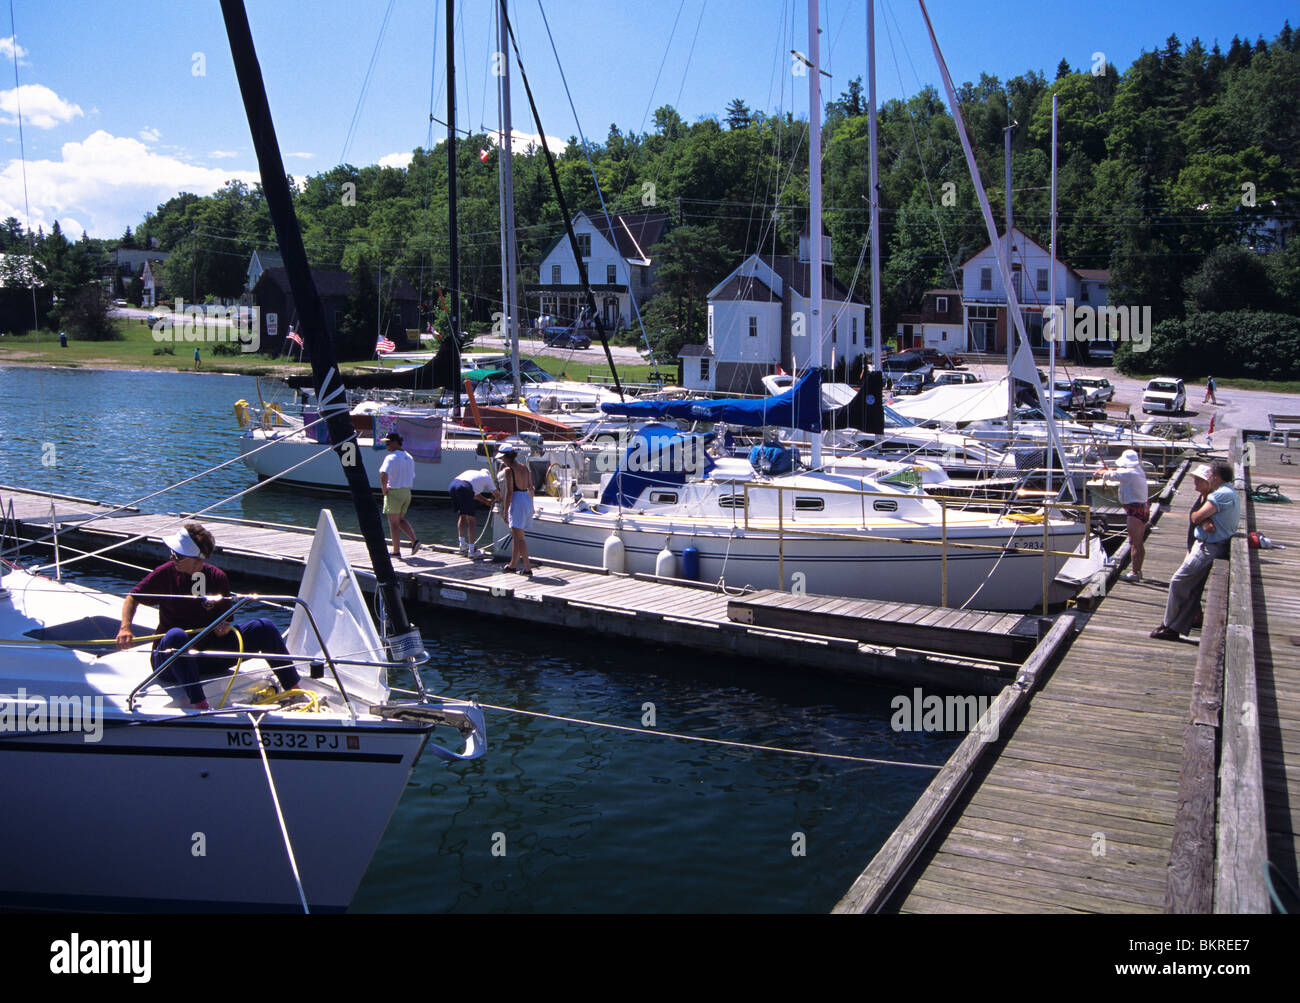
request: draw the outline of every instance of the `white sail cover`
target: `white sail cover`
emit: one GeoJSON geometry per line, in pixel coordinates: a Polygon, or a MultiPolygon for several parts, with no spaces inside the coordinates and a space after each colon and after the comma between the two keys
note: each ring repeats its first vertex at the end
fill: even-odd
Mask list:
{"type": "MultiPolygon", "coordinates": [[[[329,510],[322,508],[298,596],[308,604],[331,657],[352,661],[387,660],[387,653],[376,631],[367,603],[345,555],[336,525],[329,510]]],[[[383,666],[337,665],[339,675],[350,697],[360,702],[384,702],[388,696],[387,671],[383,666]]],[[[286,640],[289,653],[296,655],[322,655],[321,646],[303,608],[296,606],[286,640]]]]}
{"type": "Polygon", "coordinates": [[[905,417],[919,421],[937,421],[945,424],[962,423],[1006,417],[1008,402],[1007,379],[1003,378],[995,382],[940,386],[915,396],[897,399],[889,405],[892,410],[905,417]]]}

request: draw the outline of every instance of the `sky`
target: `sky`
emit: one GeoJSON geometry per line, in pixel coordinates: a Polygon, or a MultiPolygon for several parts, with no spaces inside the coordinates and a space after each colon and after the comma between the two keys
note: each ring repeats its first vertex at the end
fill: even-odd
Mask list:
{"type": "MultiPolygon", "coordinates": [[[[229,179],[258,180],[218,0],[13,0],[13,19],[0,7],[0,219],[11,216],[48,229],[56,218],[69,236],[116,237],[178,191],[209,194],[229,179]]],[[[794,74],[790,49],[809,50],[806,0],[510,0],[511,18],[548,137],[605,140],[612,123],[625,132],[653,131],[653,110],[671,103],[687,121],[722,114],[733,97],[769,112],[807,113],[807,77],[794,74]]],[[[404,166],[412,149],[442,140],[445,114],[445,0],[245,0],[287,170],[301,178],[344,163],[404,166]]],[[[1052,79],[1062,57],[1077,69],[1091,66],[1097,52],[1123,70],[1141,53],[1161,46],[1170,34],[1227,47],[1233,35],[1272,39],[1295,9],[1294,1],[1133,0],[930,0],[930,15],[955,82],[976,80],[983,71],[1003,79],[1034,69],[1052,79]]],[[[458,125],[477,131],[497,129],[494,4],[487,0],[458,2],[456,42],[458,125]]],[[[916,0],[876,0],[878,99],[910,95],[939,79],[916,0]]],[[[866,69],[866,0],[821,0],[823,100],[831,100],[866,69]]],[[[513,113],[517,144],[538,133],[513,64],[513,113]]]]}

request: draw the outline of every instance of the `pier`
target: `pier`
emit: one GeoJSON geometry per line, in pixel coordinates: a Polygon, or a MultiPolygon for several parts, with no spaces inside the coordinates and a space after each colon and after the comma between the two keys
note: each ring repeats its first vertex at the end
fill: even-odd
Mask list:
{"type": "Polygon", "coordinates": [[[1228,560],[1217,562],[1205,589],[1203,629],[1177,643],[1152,640],[1147,633],[1162,621],[1169,577],[1186,556],[1187,513],[1195,494],[1184,468],[1176,494],[1149,531],[1143,583],[1117,582],[1071,644],[1060,621],[986,713],[995,728],[969,734],[918,802],[834,909],[846,913],[889,912],[1261,913],[1270,911],[1269,885],[1300,887],[1296,833],[1300,830],[1300,606],[1294,587],[1300,576],[1300,520],[1292,503],[1264,501],[1273,491],[1300,503],[1300,469],[1284,448],[1250,439],[1233,447],[1244,514],[1228,560]],[[1251,549],[1246,534],[1255,529],[1288,549],[1251,549]]]}

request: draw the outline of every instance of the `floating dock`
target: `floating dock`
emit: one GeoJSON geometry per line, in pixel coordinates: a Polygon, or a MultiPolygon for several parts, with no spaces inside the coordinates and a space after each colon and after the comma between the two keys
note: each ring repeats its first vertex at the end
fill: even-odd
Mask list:
{"type": "Polygon", "coordinates": [[[1249,440],[1233,448],[1245,508],[1230,560],[1216,562],[1205,592],[1205,621],[1200,633],[1178,643],[1151,640],[1147,633],[1162,621],[1169,577],[1186,555],[1187,519],[1195,492],[1188,477],[1149,533],[1143,583],[1118,582],[1072,643],[1059,621],[1013,682],[990,707],[979,733],[971,732],[837,906],[836,912],[946,912],[1259,913],[1270,911],[1268,882],[1300,888],[1300,602],[1294,587],[1300,576],[1300,470],[1280,448],[1249,440]],[[1248,491],[1272,484],[1296,504],[1255,500],[1248,491]],[[1256,529],[1288,549],[1250,549],[1245,537],[1256,529]]]}

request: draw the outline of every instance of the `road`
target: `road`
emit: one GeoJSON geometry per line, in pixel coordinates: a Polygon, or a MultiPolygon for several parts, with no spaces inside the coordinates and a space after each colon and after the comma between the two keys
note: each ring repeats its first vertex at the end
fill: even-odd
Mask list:
{"type": "MultiPolygon", "coordinates": [[[[587,350],[549,348],[539,339],[520,337],[520,353],[532,356],[543,355],[569,361],[588,362],[598,364],[605,362],[605,353],[597,340],[587,350]]],[[[616,366],[645,365],[647,359],[634,347],[611,345],[611,350],[616,366]]],[[[482,335],[477,335],[472,343],[471,350],[486,349],[506,351],[505,338],[482,335]]]]}

